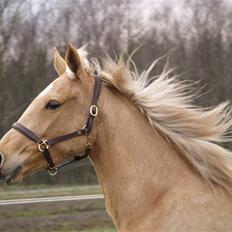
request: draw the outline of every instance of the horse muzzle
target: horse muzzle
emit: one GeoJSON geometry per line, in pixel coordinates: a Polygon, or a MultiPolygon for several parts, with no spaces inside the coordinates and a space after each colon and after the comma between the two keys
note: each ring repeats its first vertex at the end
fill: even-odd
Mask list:
{"type": "Polygon", "coordinates": [[[5,183],[9,183],[14,180],[17,175],[18,175],[22,168],[20,167],[22,166],[19,166],[12,171],[11,171],[8,173],[4,173],[2,169],[2,167],[4,163],[5,159],[3,154],[1,152],[0,155],[0,184],[5,183]]]}
{"type": "Polygon", "coordinates": [[[6,183],[8,184],[14,181],[14,180],[21,170],[22,169],[20,165],[19,167],[18,167],[10,173],[5,175],[1,173],[0,174],[0,184],[6,183]]]}
{"type": "Polygon", "coordinates": [[[0,183],[1,181],[1,175],[2,177],[1,169],[4,161],[4,157],[2,153],[0,153],[0,183]]]}
{"type": "MultiPolygon", "coordinates": [[[[5,159],[3,154],[1,152],[0,155],[0,171],[5,159]]],[[[1,175],[1,171],[0,173],[1,175]]]]}

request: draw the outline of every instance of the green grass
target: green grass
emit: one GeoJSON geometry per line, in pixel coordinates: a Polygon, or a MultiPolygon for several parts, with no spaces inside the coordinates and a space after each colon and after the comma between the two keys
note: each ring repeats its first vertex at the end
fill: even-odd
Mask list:
{"type": "Polygon", "coordinates": [[[116,230],[112,228],[101,228],[99,229],[94,229],[82,230],[79,232],[116,232],[116,230]]]}
{"type": "Polygon", "coordinates": [[[101,198],[101,200],[95,200],[76,202],[63,202],[49,203],[26,205],[19,205],[5,206],[1,207],[0,216],[0,231],[9,232],[21,232],[25,231],[30,232],[70,232],[74,231],[79,232],[114,232],[116,231],[109,216],[107,214],[105,210],[104,202],[101,198]]]}
{"type": "MultiPolygon", "coordinates": [[[[52,230],[54,229],[49,230],[49,229],[45,231],[48,232],[115,232],[117,231],[113,228],[102,228],[90,229],[78,230],[78,231],[74,229],[64,228],[60,229],[58,229],[52,230]]],[[[13,231],[16,232],[22,232],[22,230],[17,230],[19,231],[13,231]]],[[[33,230],[31,231],[26,231],[29,232],[34,232],[33,230]]],[[[44,230],[43,232],[45,232],[44,230]]]]}
{"type": "MultiPolygon", "coordinates": [[[[21,232],[25,231],[30,232],[110,232],[116,232],[112,222],[105,209],[104,200],[100,198],[99,200],[77,201],[45,203],[33,204],[1,206],[0,211],[0,231],[8,232],[21,232]]],[[[97,185],[79,186],[57,185],[14,185],[10,186],[0,186],[0,200],[20,198],[43,197],[55,196],[76,195],[101,193],[101,188],[97,185]]]]}
{"type": "Polygon", "coordinates": [[[53,207],[49,207],[49,205],[44,203],[39,206],[36,204],[37,207],[29,207],[27,206],[26,208],[14,207],[18,210],[13,211],[9,211],[9,214],[6,210],[1,216],[1,219],[5,219],[14,217],[15,218],[22,218],[22,217],[30,219],[30,218],[39,217],[44,217],[60,215],[65,215],[80,214],[84,212],[86,213],[104,209],[104,204],[100,201],[85,201],[76,203],[75,200],[73,203],[69,203],[69,207],[68,208],[66,203],[60,204],[52,203],[53,207]]]}
{"type": "Polygon", "coordinates": [[[60,196],[77,195],[92,194],[96,194],[101,193],[101,191],[100,186],[96,185],[80,186],[74,186],[46,185],[31,185],[27,186],[21,185],[12,186],[14,185],[10,186],[0,186],[0,200],[16,199],[23,198],[44,197],[60,196]]]}

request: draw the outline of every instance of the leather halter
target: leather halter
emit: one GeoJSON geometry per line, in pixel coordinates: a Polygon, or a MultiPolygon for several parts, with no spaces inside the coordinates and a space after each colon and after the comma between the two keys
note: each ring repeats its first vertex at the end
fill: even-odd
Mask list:
{"type": "Polygon", "coordinates": [[[97,116],[98,112],[98,105],[97,105],[101,90],[101,87],[102,83],[97,72],[95,70],[94,75],[95,82],[92,100],[86,125],[81,129],[65,135],[59,136],[49,140],[44,139],[38,136],[32,131],[21,124],[17,122],[12,125],[12,128],[16,130],[26,137],[33,141],[33,142],[37,143],[38,147],[38,150],[43,153],[44,157],[47,161],[48,167],[47,169],[50,175],[56,175],[59,168],[63,167],[76,161],[78,161],[87,157],[90,153],[92,148],[91,139],[89,135],[92,131],[94,118],[97,116]],[[87,142],[85,147],[85,151],[83,153],[73,157],[73,159],[62,164],[58,166],[56,166],[49,151],[50,146],[72,139],[81,136],[86,136],[87,138],[87,142]]]}

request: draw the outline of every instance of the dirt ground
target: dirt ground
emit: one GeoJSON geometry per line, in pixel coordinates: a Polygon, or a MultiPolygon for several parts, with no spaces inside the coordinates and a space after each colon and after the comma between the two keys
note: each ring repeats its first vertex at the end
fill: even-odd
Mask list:
{"type": "Polygon", "coordinates": [[[53,231],[64,232],[68,231],[71,232],[75,231],[86,232],[113,232],[117,230],[115,230],[110,218],[106,212],[103,200],[90,200],[86,201],[79,201],[61,202],[20,205],[4,206],[0,206],[0,231],[3,232],[49,232],[53,231]]]}

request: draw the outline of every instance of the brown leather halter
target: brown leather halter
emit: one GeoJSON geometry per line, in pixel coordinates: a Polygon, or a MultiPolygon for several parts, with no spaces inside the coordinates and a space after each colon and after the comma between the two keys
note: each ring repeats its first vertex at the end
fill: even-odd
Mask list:
{"type": "Polygon", "coordinates": [[[12,125],[12,128],[16,130],[26,137],[33,141],[33,142],[37,143],[38,149],[41,153],[42,152],[48,164],[48,169],[47,169],[50,175],[56,175],[59,168],[63,167],[76,161],[78,161],[85,158],[90,154],[92,147],[92,146],[89,134],[91,133],[93,126],[93,122],[98,113],[98,105],[97,105],[101,90],[101,87],[102,83],[97,72],[95,70],[94,75],[95,82],[92,100],[86,125],[81,129],[77,131],[48,140],[42,138],[38,136],[32,131],[21,124],[17,122],[12,125]],[[73,159],[62,164],[58,166],[56,166],[49,151],[50,146],[72,139],[81,136],[85,136],[87,137],[87,141],[86,145],[85,150],[83,153],[73,157],[73,159]]]}

